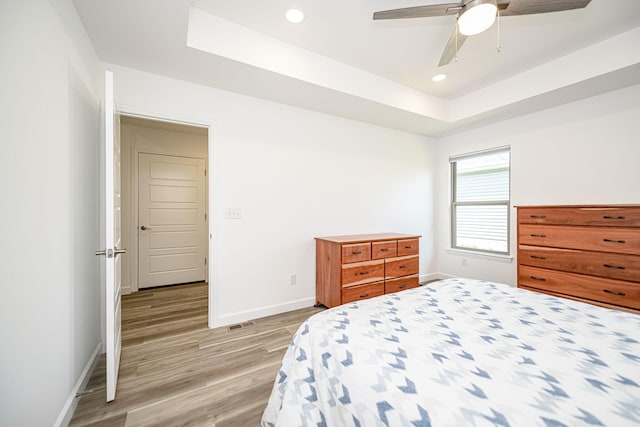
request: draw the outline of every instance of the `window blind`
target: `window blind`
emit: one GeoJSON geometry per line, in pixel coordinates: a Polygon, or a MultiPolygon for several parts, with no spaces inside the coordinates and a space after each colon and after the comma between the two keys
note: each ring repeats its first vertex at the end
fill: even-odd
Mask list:
{"type": "Polygon", "coordinates": [[[509,208],[510,153],[508,148],[500,149],[456,157],[451,159],[452,169],[452,186],[453,190],[452,205],[452,247],[457,248],[504,254],[509,254],[508,242],[509,238],[509,208]]]}

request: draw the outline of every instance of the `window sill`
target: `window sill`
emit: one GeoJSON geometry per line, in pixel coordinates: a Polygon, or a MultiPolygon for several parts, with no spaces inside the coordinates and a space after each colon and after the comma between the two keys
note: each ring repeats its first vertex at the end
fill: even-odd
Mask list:
{"type": "Polygon", "coordinates": [[[509,255],[492,254],[486,253],[481,253],[473,251],[465,250],[461,249],[447,248],[446,251],[454,255],[462,256],[500,262],[505,263],[511,263],[513,259],[513,256],[509,255]]]}

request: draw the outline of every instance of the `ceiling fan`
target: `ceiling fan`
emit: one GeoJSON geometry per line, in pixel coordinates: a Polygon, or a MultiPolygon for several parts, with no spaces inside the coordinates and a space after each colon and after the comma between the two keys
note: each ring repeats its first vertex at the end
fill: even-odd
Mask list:
{"type": "Polygon", "coordinates": [[[397,19],[430,17],[452,15],[457,15],[457,25],[449,39],[441,57],[438,66],[442,66],[450,63],[462,46],[468,36],[478,34],[492,26],[498,14],[502,17],[506,16],[525,15],[563,11],[584,8],[589,4],[592,0],[460,0],[458,2],[402,8],[375,12],[373,16],[373,20],[397,19]]]}

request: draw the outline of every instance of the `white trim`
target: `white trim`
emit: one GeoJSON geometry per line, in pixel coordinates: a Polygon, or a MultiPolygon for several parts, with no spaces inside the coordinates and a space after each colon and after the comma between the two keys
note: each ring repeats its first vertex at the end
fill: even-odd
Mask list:
{"type": "Polygon", "coordinates": [[[89,359],[85,367],[73,388],[54,424],[55,427],[59,427],[68,426],[77,406],[79,398],[78,394],[84,390],[98,361],[98,356],[101,352],[103,346],[101,342],[99,342],[89,359]]]}
{"type": "Polygon", "coordinates": [[[208,119],[202,118],[191,119],[184,116],[172,114],[167,114],[141,108],[126,104],[118,103],[118,109],[120,113],[129,116],[145,119],[180,124],[202,128],[206,128],[210,130],[211,124],[208,119]]]}
{"type": "Polygon", "coordinates": [[[493,154],[504,151],[510,151],[510,145],[505,145],[507,146],[502,146],[491,148],[480,150],[473,152],[449,156],[449,163],[455,162],[469,158],[484,155],[493,154]]]}
{"type": "Polygon", "coordinates": [[[428,274],[421,274],[419,277],[419,283],[422,283],[435,280],[441,279],[440,274],[438,273],[430,273],[428,274]]]}
{"type": "Polygon", "coordinates": [[[219,251],[214,246],[219,246],[217,236],[214,230],[219,230],[218,217],[215,210],[217,206],[217,191],[214,190],[216,181],[215,179],[216,171],[214,165],[215,156],[214,147],[213,125],[211,123],[208,127],[207,160],[207,202],[208,220],[207,224],[208,228],[207,253],[208,259],[207,272],[208,294],[208,327],[212,329],[215,323],[215,315],[219,312],[218,307],[218,279],[217,270],[220,262],[219,257],[219,251]]]}
{"type": "Polygon", "coordinates": [[[478,252],[451,248],[447,248],[446,251],[451,254],[461,256],[499,262],[504,263],[511,263],[513,260],[513,256],[509,255],[494,254],[488,253],[480,253],[478,252]]]}
{"type": "Polygon", "coordinates": [[[260,318],[268,316],[287,312],[299,309],[313,306],[316,302],[315,296],[313,297],[296,300],[285,303],[268,306],[256,309],[233,313],[220,316],[214,318],[214,327],[218,327],[260,318]]]}
{"type": "MultiPolygon", "coordinates": [[[[292,301],[285,303],[268,306],[257,309],[249,310],[218,316],[213,318],[213,324],[211,328],[220,327],[268,316],[287,312],[303,308],[312,307],[315,303],[315,297],[311,297],[292,301]]],[[[452,278],[457,277],[452,275],[441,273],[430,273],[426,274],[420,274],[419,279],[419,283],[423,283],[428,281],[452,278]]]]}

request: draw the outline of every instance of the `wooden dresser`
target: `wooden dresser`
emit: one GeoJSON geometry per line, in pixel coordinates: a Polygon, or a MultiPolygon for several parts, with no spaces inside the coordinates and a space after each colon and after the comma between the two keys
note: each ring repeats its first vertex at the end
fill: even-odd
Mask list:
{"type": "Polygon", "coordinates": [[[419,286],[419,235],[413,235],[393,233],[353,235],[316,238],[316,302],[330,308],[357,300],[369,298],[419,286]]]}
{"type": "Polygon", "coordinates": [[[640,205],[592,205],[588,206],[517,206],[518,230],[518,287],[608,307],[621,309],[640,313],[640,205]]]}

